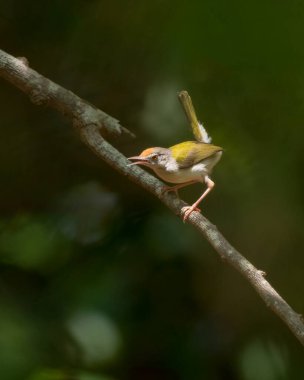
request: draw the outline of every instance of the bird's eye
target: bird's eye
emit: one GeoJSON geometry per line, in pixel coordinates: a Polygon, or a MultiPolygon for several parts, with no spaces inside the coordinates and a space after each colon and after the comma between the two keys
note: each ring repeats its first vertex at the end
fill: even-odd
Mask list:
{"type": "Polygon", "coordinates": [[[153,155],[152,157],[151,155],[151,160],[154,161],[158,160],[157,159],[157,155],[153,155]]]}

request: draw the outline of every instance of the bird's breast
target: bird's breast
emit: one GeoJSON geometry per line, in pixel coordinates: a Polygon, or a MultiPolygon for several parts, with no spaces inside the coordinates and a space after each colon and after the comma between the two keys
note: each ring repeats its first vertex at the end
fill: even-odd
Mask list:
{"type": "Polygon", "coordinates": [[[170,166],[165,168],[157,166],[153,167],[152,168],[157,175],[157,176],[167,182],[179,184],[191,181],[204,182],[206,176],[210,174],[213,168],[220,159],[223,152],[218,152],[213,155],[209,157],[190,167],[181,169],[176,166],[170,166]]]}
{"type": "Polygon", "coordinates": [[[162,179],[167,182],[179,184],[179,183],[183,183],[191,181],[196,181],[203,182],[205,177],[207,174],[202,165],[201,166],[196,168],[197,164],[192,168],[178,169],[174,171],[168,171],[162,168],[153,168],[158,177],[162,179]]]}

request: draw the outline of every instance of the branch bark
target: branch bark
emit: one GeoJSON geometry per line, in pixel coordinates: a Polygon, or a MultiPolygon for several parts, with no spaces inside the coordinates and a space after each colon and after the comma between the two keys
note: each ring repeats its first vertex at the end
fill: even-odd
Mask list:
{"type": "MultiPolygon", "coordinates": [[[[46,105],[57,110],[68,118],[77,129],[83,142],[99,157],[116,170],[137,184],[153,194],[173,212],[181,217],[181,210],[186,204],[173,194],[162,194],[161,189],[164,184],[159,180],[137,166],[128,167],[129,160],[103,138],[104,133],[119,135],[124,133],[132,135],[128,130],[120,125],[119,121],[103,112],[74,94],[41,75],[29,67],[26,58],[16,58],[0,50],[0,75],[27,95],[37,105],[46,105]]],[[[188,222],[194,227],[208,240],[220,257],[242,274],[262,298],[266,305],[286,324],[297,339],[304,345],[304,325],[302,316],[294,311],[264,277],[264,273],[256,268],[230,244],[213,224],[203,215],[193,212],[189,217],[188,222]]]]}

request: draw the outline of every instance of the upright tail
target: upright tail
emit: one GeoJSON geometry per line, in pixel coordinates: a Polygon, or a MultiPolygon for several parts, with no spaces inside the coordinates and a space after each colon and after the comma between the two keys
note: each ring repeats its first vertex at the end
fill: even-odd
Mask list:
{"type": "Polygon", "coordinates": [[[211,143],[211,138],[202,124],[198,120],[192,102],[191,98],[187,91],[184,90],[179,93],[178,96],[183,108],[186,115],[187,119],[191,126],[194,136],[197,141],[207,143],[211,143]]]}

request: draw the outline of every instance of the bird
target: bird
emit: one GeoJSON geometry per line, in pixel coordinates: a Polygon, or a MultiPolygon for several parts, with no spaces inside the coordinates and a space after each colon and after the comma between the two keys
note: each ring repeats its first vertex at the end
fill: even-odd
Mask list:
{"type": "Polygon", "coordinates": [[[187,141],[179,143],[168,148],[158,147],[153,147],[143,150],[139,155],[127,158],[132,162],[128,166],[139,165],[147,167],[153,170],[158,177],[167,182],[174,184],[176,186],[165,186],[162,192],[174,191],[178,196],[177,191],[181,188],[196,183],[205,183],[207,187],[200,197],[190,206],[186,206],[181,209],[184,223],[188,219],[192,212],[198,212],[202,211],[198,207],[201,202],[213,188],[215,184],[210,177],[211,172],[222,156],[223,148],[211,144],[211,138],[208,134],[202,123],[198,121],[191,98],[187,91],[183,90],[178,95],[180,101],[195,138],[195,141],[187,141]]]}

